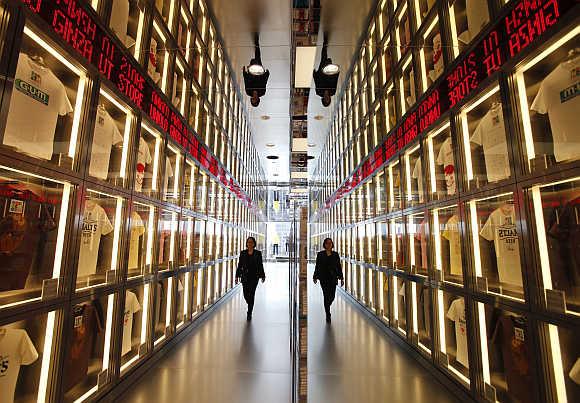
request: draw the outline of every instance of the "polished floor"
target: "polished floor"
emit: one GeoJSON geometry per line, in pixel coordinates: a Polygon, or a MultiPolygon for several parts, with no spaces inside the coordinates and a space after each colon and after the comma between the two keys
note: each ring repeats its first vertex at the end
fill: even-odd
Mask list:
{"type": "MultiPolygon", "coordinates": [[[[290,401],[290,376],[287,263],[271,263],[266,266],[267,282],[258,286],[253,322],[245,322],[246,305],[240,292],[227,301],[205,322],[158,363],[118,401],[140,403],[150,402],[249,403],[286,403],[290,401]]],[[[320,287],[309,284],[309,348],[308,361],[309,403],[374,402],[455,402],[454,397],[414,360],[406,355],[392,340],[381,332],[339,293],[333,308],[333,321],[331,327],[325,324],[320,287]]]]}

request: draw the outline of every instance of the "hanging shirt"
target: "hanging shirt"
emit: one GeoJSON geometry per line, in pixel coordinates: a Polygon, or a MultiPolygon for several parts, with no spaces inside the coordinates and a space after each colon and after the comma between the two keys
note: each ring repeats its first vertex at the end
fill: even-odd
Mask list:
{"type": "Polygon", "coordinates": [[[417,180],[418,192],[418,200],[421,204],[424,200],[423,191],[423,177],[421,160],[422,159],[418,158],[414,166],[414,168],[412,174],[412,178],[416,179],[417,180]]]}
{"type": "Polygon", "coordinates": [[[140,238],[145,232],[145,228],[141,216],[137,212],[133,212],[131,216],[131,231],[129,253],[128,268],[130,269],[139,268],[139,260],[140,238]]]}
{"type": "Polygon", "coordinates": [[[467,348],[467,340],[464,298],[458,298],[452,302],[447,313],[447,318],[455,323],[455,331],[457,348],[456,357],[456,361],[463,365],[465,368],[469,368],[467,348]]]}
{"type": "Polygon", "coordinates": [[[33,61],[28,55],[21,53],[19,57],[16,72],[3,141],[5,145],[12,146],[23,152],[35,157],[47,160],[52,159],[54,140],[58,116],[63,116],[72,112],[73,108],[67,96],[65,87],[51,70],[33,61]]]}
{"type": "Polygon", "coordinates": [[[135,185],[135,191],[140,192],[142,189],[146,167],[146,166],[152,162],[152,157],[150,153],[149,147],[146,141],[140,136],[139,145],[137,159],[136,176],[135,185]]]}
{"type": "Polygon", "coordinates": [[[130,352],[132,347],[132,334],[133,318],[134,314],[141,310],[141,306],[138,299],[134,293],[130,291],[126,291],[126,296],[124,313],[123,326],[122,354],[124,355],[130,352]]]}
{"type": "Polygon", "coordinates": [[[563,63],[557,66],[542,82],[539,90],[532,104],[531,109],[541,114],[548,114],[553,139],[554,155],[557,162],[580,158],[580,96],[580,66],[568,65],[563,63]]]}
{"type": "Polygon", "coordinates": [[[0,328],[0,403],[13,403],[19,373],[21,365],[29,365],[35,362],[38,358],[37,350],[25,330],[21,329],[0,328]]]}
{"type": "Polygon", "coordinates": [[[450,265],[450,273],[454,275],[462,276],[462,264],[461,241],[461,237],[459,229],[460,222],[458,216],[454,214],[450,217],[445,225],[445,228],[441,235],[449,241],[450,265]]]}
{"type": "Polygon", "coordinates": [[[469,37],[469,41],[473,39],[489,21],[489,12],[488,8],[487,1],[483,0],[470,0],[466,2],[466,9],[468,24],[469,37]]]}
{"type": "Polygon", "coordinates": [[[91,157],[89,169],[89,175],[105,180],[107,179],[109,171],[109,165],[112,146],[123,142],[123,138],[117,127],[115,122],[104,108],[98,107],[97,110],[96,121],[91,152],[91,157]]]}
{"type": "Polygon", "coordinates": [[[510,173],[509,160],[503,116],[501,104],[498,107],[490,109],[478,124],[473,135],[470,140],[471,142],[482,146],[484,155],[487,177],[488,182],[495,182],[509,177],[510,173]]]}
{"type": "Polygon", "coordinates": [[[85,211],[83,219],[83,224],[81,238],[81,243],[78,266],[77,278],[90,275],[95,274],[101,237],[108,234],[113,231],[113,227],[104,209],[97,203],[93,201],[87,201],[85,204],[85,211]]]}
{"type": "Polygon", "coordinates": [[[456,182],[455,175],[454,158],[451,137],[448,137],[443,143],[439,151],[436,162],[439,165],[443,165],[445,179],[447,192],[448,195],[452,195],[456,193],[456,182]]]}
{"type": "Polygon", "coordinates": [[[118,36],[122,43],[123,43],[127,46],[129,45],[127,35],[127,30],[129,15],[130,6],[129,5],[129,0],[113,0],[112,12],[111,13],[110,27],[113,32],[118,36]]]}
{"type": "Polygon", "coordinates": [[[519,286],[523,286],[522,279],[518,235],[515,223],[515,213],[513,204],[505,204],[492,212],[480,232],[480,235],[487,240],[494,242],[499,278],[500,282],[519,286]]]}

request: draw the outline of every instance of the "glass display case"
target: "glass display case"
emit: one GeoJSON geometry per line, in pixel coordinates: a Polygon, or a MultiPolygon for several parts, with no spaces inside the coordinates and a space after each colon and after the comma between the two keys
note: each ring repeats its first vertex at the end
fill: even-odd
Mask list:
{"type": "Polygon", "coordinates": [[[469,338],[466,316],[465,298],[441,290],[437,290],[437,298],[439,321],[439,331],[441,359],[441,365],[455,378],[465,385],[469,385],[470,381],[468,376],[469,366],[468,342],[469,338]]]}
{"type": "Polygon", "coordinates": [[[440,279],[445,282],[461,285],[463,284],[463,268],[466,263],[462,250],[462,221],[458,207],[453,205],[435,209],[431,211],[431,242],[433,246],[433,253],[435,273],[435,277],[440,279]]]}
{"type": "Polygon", "coordinates": [[[123,314],[122,329],[121,364],[121,374],[126,373],[129,368],[142,357],[146,351],[142,348],[147,341],[148,329],[148,325],[151,315],[149,311],[151,293],[152,289],[150,283],[142,283],[132,286],[128,286],[125,292],[125,297],[123,314]]]}

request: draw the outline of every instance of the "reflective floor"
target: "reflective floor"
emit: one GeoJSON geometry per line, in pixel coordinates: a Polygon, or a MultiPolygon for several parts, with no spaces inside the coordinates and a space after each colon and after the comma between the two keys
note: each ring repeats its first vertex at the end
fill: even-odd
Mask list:
{"type": "MultiPolygon", "coordinates": [[[[158,363],[118,401],[141,403],[139,402],[273,403],[290,401],[290,381],[287,263],[267,263],[266,268],[267,282],[258,286],[253,321],[248,324],[245,319],[246,305],[240,292],[224,303],[212,316],[158,363]]],[[[321,289],[310,282],[309,295],[309,402],[316,403],[367,402],[453,402],[458,401],[425,370],[338,293],[333,308],[333,321],[331,327],[325,324],[321,289]]]]}

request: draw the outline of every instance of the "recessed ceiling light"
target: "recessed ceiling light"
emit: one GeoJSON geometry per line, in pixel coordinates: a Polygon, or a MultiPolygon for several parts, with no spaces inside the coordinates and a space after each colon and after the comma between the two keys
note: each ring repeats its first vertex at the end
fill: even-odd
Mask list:
{"type": "Polygon", "coordinates": [[[262,115],[260,118],[265,121],[270,120],[270,116],[268,115],[262,115]]]}
{"type": "Polygon", "coordinates": [[[270,147],[275,147],[275,144],[273,143],[267,143],[266,146],[272,148],[270,147]]]}
{"type": "Polygon", "coordinates": [[[267,159],[271,160],[275,160],[279,159],[279,156],[275,155],[270,155],[266,157],[267,159]]]}
{"type": "Polygon", "coordinates": [[[273,174],[274,177],[278,177],[280,175],[276,173],[273,174]]]}
{"type": "Polygon", "coordinates": [[[316,144],[312,143],[308,143],[308,147],[312,147],[310,148],[316,147],[316,144]]]}
{"type": "Polygon", "coordinates": [[[320,115],[316,115],[315,114],[314,119],[319,121],[324,119],[324,116],[320,115]]]}

